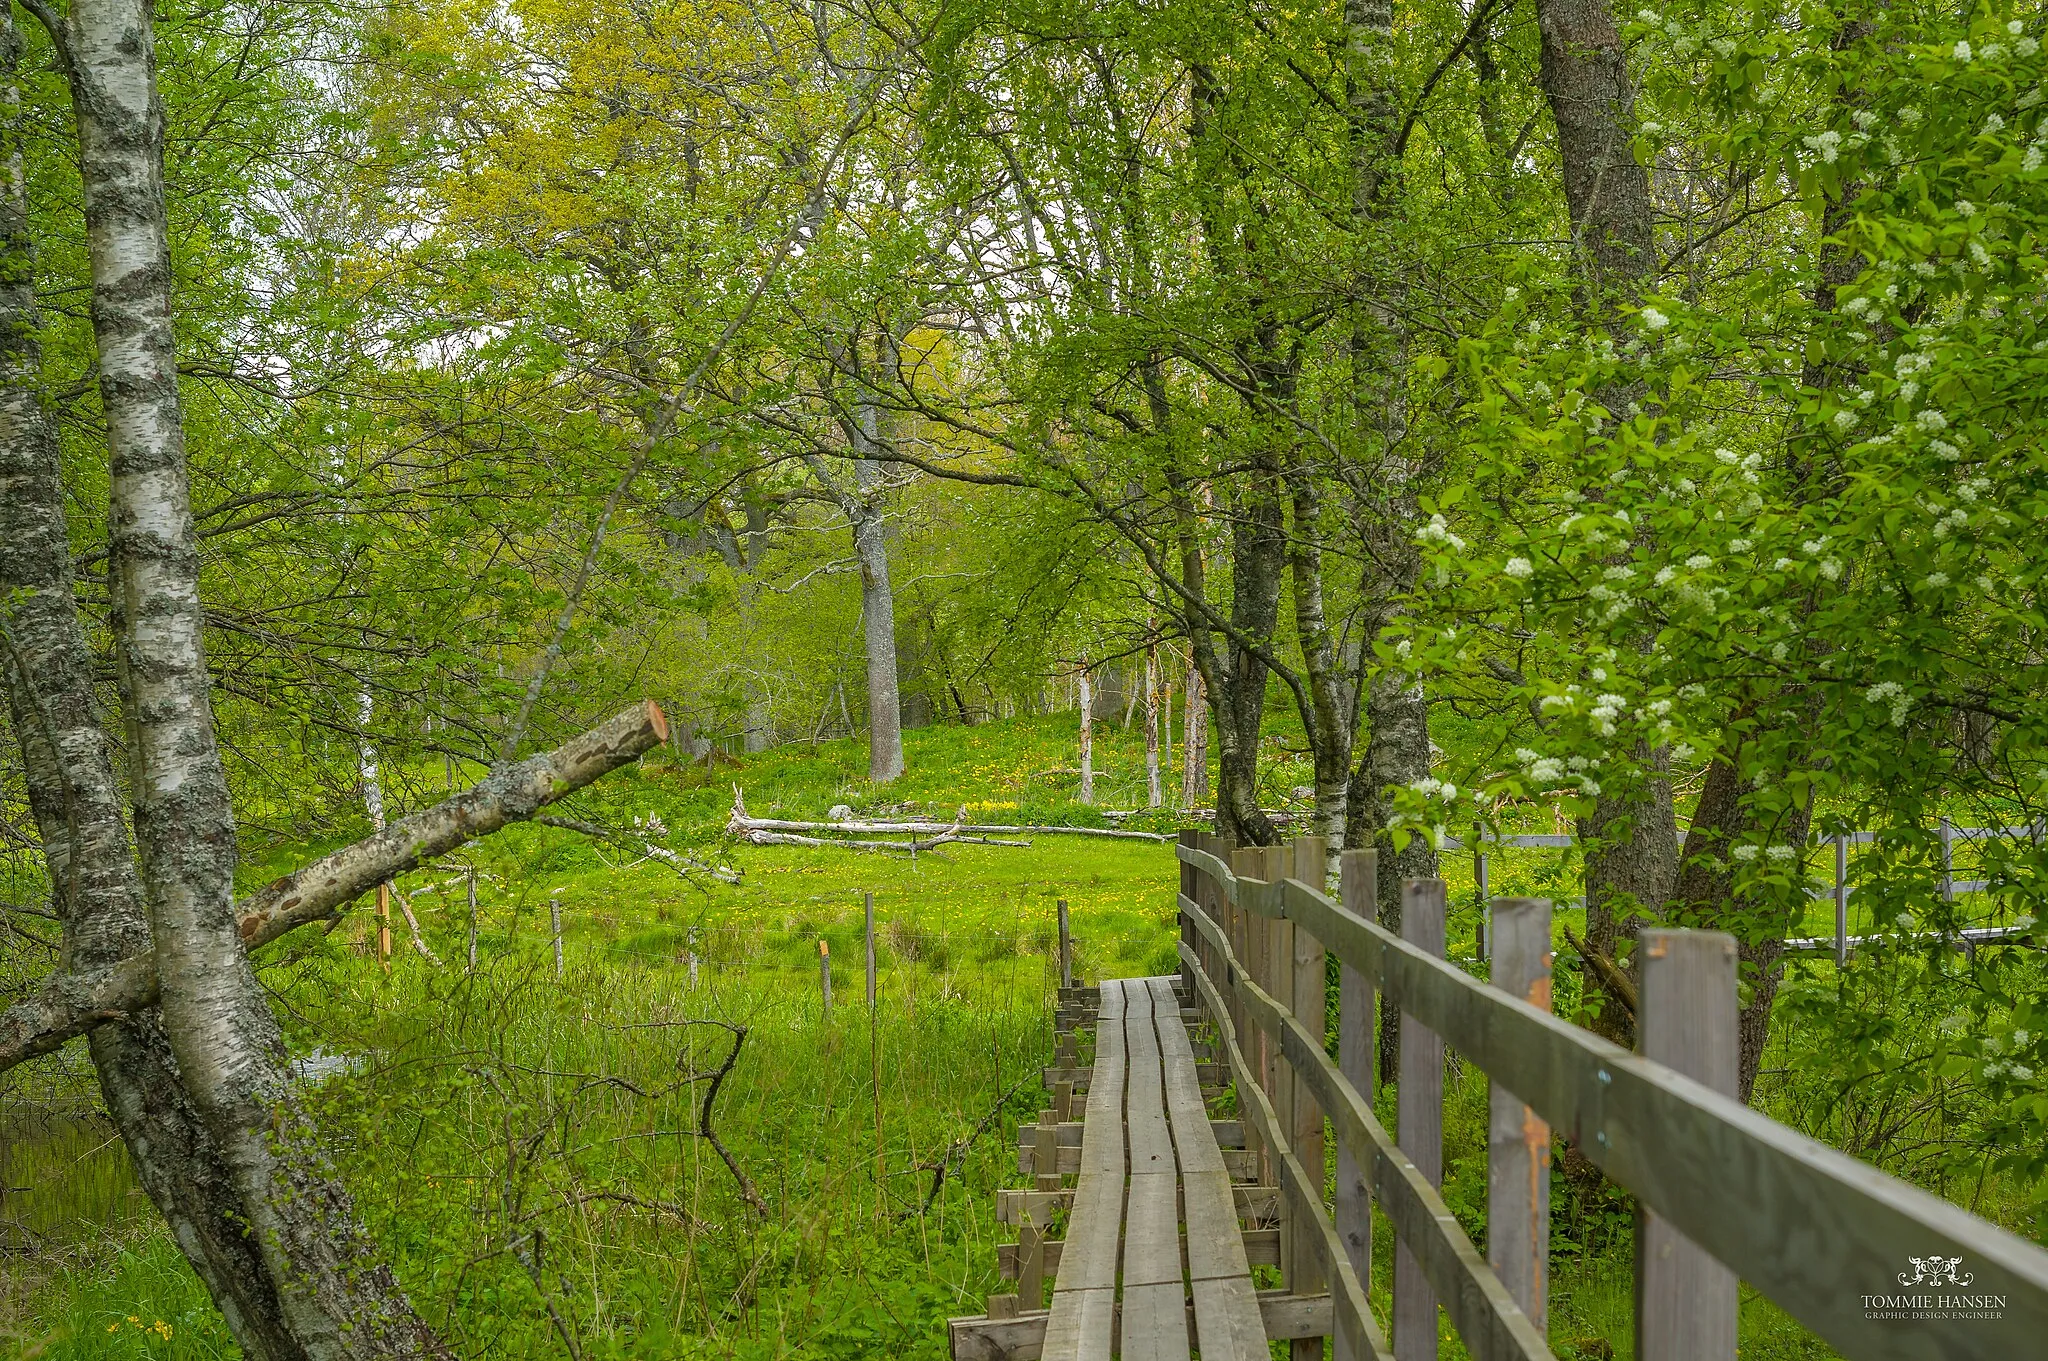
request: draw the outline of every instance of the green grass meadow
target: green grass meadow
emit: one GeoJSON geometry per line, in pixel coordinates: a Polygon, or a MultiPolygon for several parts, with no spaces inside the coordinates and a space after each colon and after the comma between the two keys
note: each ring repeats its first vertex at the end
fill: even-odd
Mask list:
{"type": "MultiPolygon", "coordinates": [[[[908,733],[909,775],[880,795],[864,784],[864,748],[844,740],[704,764],[657,754],[579,799],[572,813],[625,831],[606,843],[553,827],[520,826],[400,882],[438,964],[418,953],[398,916],[390,971],[379,966],[366,903],[328,933],[307,929],[266,953],[261,964],[344,1179],[423,1313],[465,1357],[942,1358],[947,1315],[980,1312],[996,1281],[994,1190],[1016,1183],[1016,1130],[1045,1100],[1036,1071],[1050,1056],[1056,902],[1069,902],[1082,977],[1140,976],[1174,969],[1174,860],[1164,844],[1040,835],[1028,849],[961,844],[911,856],[714,843],[739,784],[753,815],[820,819],[834,803],[994,821],[1104,824],[1099,810],[1073,802],[1072,716],[908,733]],[[735,886],[642,853],[662,836],[742,875],[735,886]],[[879,927],[877,1005],[865,1004],[862,895],[873,894],[879,927]],[[477,873],[476,967],[468,967],[470,869],[477,873]],[[819,942],[828,948],[834,1006],[825,1015],[819,942]],[[550,903],[562,919],[559,977],[550,903]]],[[[217,1315],[129,1177],[76,1051],[18,1069],[0,1090],[5,1176],[0,1341],[12,1354],[84,1361],[235,1356],[217,1315]]],[[[1573,1191],[1558,1181],[1552,1334],[1560,1356],[1630,1356],[1629,1203],[1614,1193],[1573,1191]]],[[[1446,1200],[1483,1242],[1486,1080],[1454,1064],[1446,1114],[1446,1200]]],[[[1494,892],[1573,896],[1578,866],[1558,851],[1505,851],[1490,864],[1494,892]]],[[[1745,1288],[1743,1355],[1801,1360],[1833,1354],[1745,1288]]],[[[1098,743],[1098,808],[1143,803],[1141,739],[1110,724],[1098,743]]],[[[361,833],[345,824],[252,852],[243,872],[252,885],[361,833]]],[[[1444,857],[1454,905],[1450,954],[1470,960],[1478,923],[1470,856],[1444,857]]],[[[1384,1310],[1394,1250],[1381,1221],[1373,1291],[1384,1310]]],[[[424,802],[446,772],[427,771],[407,799],[424,802]]],[[[1275,762],[1275,800],[1297,773],[1275,762]]],[[[1131,824],[1170,829],[1166,811],[1131,824]]],[[[1444,1357],[1465,1355],[1446,1325],[1444,1357]]],[[[1560,1006],[1576,980],[1560,969],[1560,1006]]],[[[1525,830],[1553,830],[1540,809],[1525,830]]]]}

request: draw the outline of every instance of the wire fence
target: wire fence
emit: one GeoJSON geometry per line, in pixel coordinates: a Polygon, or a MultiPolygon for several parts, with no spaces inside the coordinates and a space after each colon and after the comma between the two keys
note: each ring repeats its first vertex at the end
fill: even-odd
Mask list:
{"type": "MultiPolygon", "coordinates": [[[[2012,856],[1984,853],[1990,842],[2020,842],[2039,852],[2048,842],[2048,824],[2038,821],[2026,826],[1958,827],[1944,817],[1930,831],[1815,833],[1811,843],[1825,852],[1827,883],[1814,882],[1810,872],[1805,890],[1809,899],[1833,904],[1833,934],[1795,937],[1784,942],[1787,953],[1833,954],[1840,965],[1854,949],[1883,941],[1946,940],[1965,951],[1987,944],[2034,945],[2038,940],[2034,921],[2024,914],[2001,923],[1989,915],[1973,926],[1965,914],[1952,910],[1940,912],[1941,926],[1917,930],[1910,921],[1901,926],[1897,913],[1872,904],[1859,921],[1851,906],[1861,887],[1875,888],[1889,897],[1937,901],[1946,906],[1971,895],[1992,895],[2025,882],[2011,873],[2012,856]],[[1885,852],[1888,839],[1910,847],[1929,837],[1939,853],[1925,865],[1918,881],[1893,875],[1873,876],[1870,885],[1859,884],[1855,873],[1861,856],[1885,852]]],[[[1478,913],[1481,954],[1491,898],[1505,895],[1497,861],[1505,852],[1543,850],[1565,853],[1535,876],[1547,881],[1560,906],[1584,907],[1583,864],[1577,835],[1560,833],[1446,837],[1442,850],[1471,852],[1471,904],[1478,913]],[[1554,891],[1570,882],[1576,868],[1579,892],[1573,896],[1554,891]]],[[[1993,902],[1987,911],[1999,915],[2003,905],[1993,902]]]]}

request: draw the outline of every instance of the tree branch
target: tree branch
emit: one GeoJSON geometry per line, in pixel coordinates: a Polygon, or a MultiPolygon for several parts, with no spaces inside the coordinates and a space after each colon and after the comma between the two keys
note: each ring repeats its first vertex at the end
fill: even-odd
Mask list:
{"type": "MultiPolygon", "coordinates": [[[[309,922],[323,919],[377,885],[461,845],[533,816],[542,808],[630,762],[668,738],[667,720],[657,705],[645,701],[552,751],[497,771],[473,787],[433,807],[391,823],[368,838],[341,849],[250,894],[235,906],[244,947],[254,950],[309,922]]],[[[48,979],[34,995],[0,1014],[0,1072],[57,1047],[100,1024],[152,1005],[159,989],[154,954],[131,956],[109,969],[83,974],[66,970],[48,979]]]]}

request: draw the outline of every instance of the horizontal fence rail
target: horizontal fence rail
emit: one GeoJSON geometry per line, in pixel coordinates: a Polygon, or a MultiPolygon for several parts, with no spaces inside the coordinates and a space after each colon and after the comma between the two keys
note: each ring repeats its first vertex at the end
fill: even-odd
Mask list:
{"type": "Polygon", "coordinates": [[[1726,1361],[1733,1356],[1737,1275],[1854,1361],[2020,1357],[2037,1353],[2048,1328],[2048,1251],[1748,1109],[1732,1093],[1734,942],[1715,932],[1646,932],[1643,952],[1659,959],[1643,976],[1646,1041],[1668,1064],[1624,1050],[1525,1001],[1548,1001],[1548,907],[1539,900],[1502,900],[1517,916],[1495,968],[1514,993],[1472,977],[1441,958],[1441,881],[1407,881],[1401,935],[1374,921],[1373,852],[1345,852],[1342,903],[1288,874],[1295,867],[1320,879],[1321,842],[1230,852],[1210,834],[1183,834],[1180,955],[1187,988],[1216,1026],[1250,1136],[1281,1186],[1286,1243],[1329,1283],[1339,1358],[1433,1359],[1439,1303],[1475,1358],[1550,1358],[1543,1331],[1550,1130],[1639,1199],[1638,1361],[1726,1361]],[[1440,1085],[1433,1114],[1427,1083],[1400,1093],[1399,1138],[1378,1123],[1371,1103],[1370,1009],[1375,992],[1401,1017],[1404,1086],[1417,1082],[1448,1046],[1493,1079],[1487,1256],[1478,1253],[1440,1194],[1440,1085]],[[1394,1226],[1398,1247],[1391,1347],[1366,1309],[1372,1199],[1394,1226]],[[1324,1115],[1339,1145],[1336,1214],[1296,1150],[1312,1128],[1318,1164],[1324,1115]],[[1321,951],[1341,961],[1338,1061],[1328,1058],[1321,951]],[[1947,1318],[1901,1318],[1900,1296],[1948,1301],[1947,1318]],[[1428,929],[1430,894],[1437,902],[1434,941],[1403,939],[1428,929]]]}
{"type": "MultiPolygon", "coordinates": [[[[1809,839],[1813,844],[1833,847],[1833,873],[1830,887],[1805,886],[1808,898],[1831,900],[1835,906],[1835,935],[1787,940],[1784,949],[1794,954],[1821,954],[1832,950],[1838,964],[1845,963],[1850,951],[1869,945],[1944,941],[1959,949],[1970,950],[1981,944],[2032,944],[2037,932],[2029,926],[1974,927],[1951,932],[1924,931],[1850,935],[1848,924],[1848,900],[1858,891],[1848,878],[1850,847],[1878,844],[1881,832],[1862,830],[1833,834],[1814,832],[1809,839]]],[[[1944,903],[1994,888],[1994,880],[1955,878],[1954,849],[1960,843],[2009,839],[2048,842],[2048,823],[2038,822],[2027,826],[1959,827],[1942,818],[1934,830],[1941,849],[1941,866],[1935,888],[1944,903]]],[[[1580,843],[1576,834],[1497,834],[1483,829],[1473,838],[1443,837],[1439,850],[1470,850],[1474,856],[1474,876],[1482,913],[1488,900],[1489,852],[1500,848],[1569,850],[1580,843]]],[[[1485,926],[1482,919],[1479,947],[1483,955],[1485,926]]],[[[1583,899],[1569,899],[1571,906],[1583,906],[1583,899]]]]}

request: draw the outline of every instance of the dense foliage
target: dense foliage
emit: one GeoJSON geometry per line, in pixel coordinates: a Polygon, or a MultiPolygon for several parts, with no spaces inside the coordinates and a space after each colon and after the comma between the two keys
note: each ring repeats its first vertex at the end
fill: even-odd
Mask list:
{"type": "MultiPolygon", "coordinates": [[[[791,796],[791,814],[995,799],[1048,819],[1093,818],[1074,801],[1205,809],[1235,839],[1273,841],[1285,809],[1338,844],[1380,846],[1390,919],[1399,876],[1445,873],[1448,836],[1571,826],[1581,837],[1562,996],[1577,1020],[1628,1039],[1615,973],[1645,921],[1725,929],[1743,945],[1744,1096],[1829,1141],[2037,1232],[2048,1197],[2048,563],[2038,528],[2048,514],[2048,26],[2031,6],[1669,0],[1627,15],[1603,0],[1331,1],[1291,9],[1245,0],[827,3],[171,4],[157,15],[178,351],[214,706],[251,861],[342,842],[647,695],[673,717],[670,779],[724,797],[730,757],[867,735],[869,768],[791,796]],[[1064,756],[1013,787],[968,768],[943,792],[918,783],[894,730],[1071,714],[1085,682],[1097,727],[1163,726],[1164,780],[1082,785],[1064,756]],[[1848,959],[1785,946],[1828,932],[1836,856],[1854,879],[1848,959]]],[[[44,28],[24,20],[16,112],[42,348],[37,392],[56,418],[75,561],[107,713],[117,712],[109,445],[67,68],[44,28]]],[[[20,740],[0,742],[0,1003],[18,1001],[59,958],[20,740]]],[[[449,1034],[428,1035],[440,996],[393,1010],[422,1046],[421,1141],[470,1139],[436,1121],[493,1082],[462,1031],[521,998],[455,997],[449,1034]]],[[[715,896],[721,818],[702,815],[664,852],[715,896]]],[[[262,957],[301,988],[356,986],[321,950],[286,944],[262,957]]],[[[437,1278],[453,1340],[506,1304],[437,1278]]],[[[379,1119],[382,1075],[337,1100],[337,1130],[379,1119]]],[[[807,1242],[773,1269],[824,1272],[834,1250],[807,1242]]],[[[426,1210],[378,1226],[403,1261],[426,1210]]],[[[700,1295],[675,1323],[715,1331],[721,1306],[700,1295]]],[[[502,1089],[503,1119],[562,1110],[502,1089]]]]}

